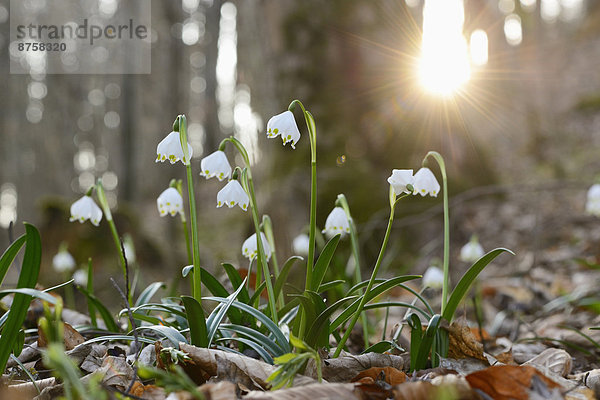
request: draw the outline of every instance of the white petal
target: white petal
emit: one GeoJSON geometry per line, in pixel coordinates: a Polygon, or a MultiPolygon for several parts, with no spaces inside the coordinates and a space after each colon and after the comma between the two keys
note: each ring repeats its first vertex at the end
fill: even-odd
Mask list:
{"type": "MultiPolygon", "coordinates": [[[[242,246],[242,251],[243,255],[251,260],[255,258],[258,254],[257,245],[257,237],[256,233],[255,233],[245,240],[242,246]]],[[[271,258],[271,251],[270,246],[265,235],[261,231],[261,240],[267,261],[271,258]]]]}
{"type": "Polygon", "coordinates": [[[217,207],[221,207],[222,205],[226,205],[230,208],[237,204],[245,211],[248,208],[249,198],[241,185],[237,180],[233,179],[226,184],[217,194],[217,207]]]}
{"type": "Polygon", "coordinates": [[[437,267],[431,265],[426,271],[422,279],[422,283],[423,287],[437,288],[441,288],[443,285],[443,271],[437,267]]]}
{"type": "Polygon", "coordinates": [[[267,137],[272,138],[281,135],[284,145],[289,142],[292,142],[290,147],[294,148],[301,135],[292,112],[288,110],[280,114],[271,117],[267,124],[267,137]]]}
{"type": "MultiPolygon", "coordinates": [[[[180,137],[180,133],[173,131],[162,140],[157,146],[157,157],[156,162],[161,162],[169,160],[171,164],[175,164],[177,161],[181,160],[184,165],[188,163],[184,158],[183,149],[181,145],[180,137]]],[[[191,158],[193,154],[193,149],[188,142],[188,149],[189,157],[191,158]]]]}
{"type": "Polygon", "coordinates": [[[76,265],[75,261],[71,254],[68,251],[64,250],[59,252],[53,257],[52,264],[55,271],[60,273],[72,270],[76,265]]]}
{"type": "Polygon", "coordinates": [[[78,220],[82,223],[88,219],[96,226],[98,226],[101,220],[103,215],[101,210],[96,204],[90,196],[84,195],[84,196],[72,204],[70,210],[71,214],[70,221],[78,220]]]}
{"type": "Polygon", "coordinates": [[[461,249],[459,259],[465,262],[475,262],[485,254],[483,249],[481,245],[475,240],[471,240],[470,242],[464,245],[461,249]]]}
{"type": "Polygon", "coordinates": [[[294,252],[295,253],[302,256],[307,256],[309,251],[309,249],[310,239],[308,235],[304,234],[300,234],[293,240],[292,245],[294,252]]]}
{"type": "Polygon", "coordinates": [[[212,178],[216,176],[219,181],[230,178],[232,169],[224,152],[220,150],[218,150],[205,157],[201,161],[201,170],[200,175],[206,177],[206,179],[212,178]]]}
{"type": "Polygon", "coordinates": [[[409,193],[411,192],[407,189],[407,185],[414,185],[413,169],[393,169],[392,174],[387,180],[393,188],[395,193],[398,195],[402,193],[409,193]]]}
{"type": "Polygon", "coordinates": [[[440,190],[440,186],[435,176],[429,168],[423,167],[414,175],[414,194],[420,194],[422,197],[428,194],[436,198],[440,190]]]}
{"type": "Polygon", "coordinates": [[[600,201],[600,184],[593,184],[589,189],[587,193],[587,198],[588,202],[596,200],[596,201],[600,201]]]}
{"type": "Polygon", "coordinates": [[[600,199],[596,200],[588,200],[586,203],[586,213],[596,216],[600,217],[600,199]]]}
{"type": "Polygon", "coordinates": [[[335,207],[328,216],[326,220],[325,227],[322,232],[328,237],[332,237],[338,234],[345,236],[345,234],[350,232],[350,228],[348,219],[346,214],[343,208],[339,207],[335,207]]]}
{"type": "Polygon", "coordinates": [[[183,213],[183,200],[177,189],[169,187],[160,194],[157,199],[157,206],[159,213],[161,217],[170,214],[174,216],[178,213],[183,213]]]}
{"type": "Polygon", "coordinates": [[[74,272],[73,277],[75,283],[81,286],[86,286],[87,284],[88,278],[88,274],[86,270],[81,269],[74,272]]]}

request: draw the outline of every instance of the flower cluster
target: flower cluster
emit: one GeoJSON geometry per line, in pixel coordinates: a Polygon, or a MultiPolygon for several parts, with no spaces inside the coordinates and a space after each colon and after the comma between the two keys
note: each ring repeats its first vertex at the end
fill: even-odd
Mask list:
{"type": "Polygon", "coordinates": [[[392,187],[397,195],[404,193],[411,193],[410,187],[412,186],[414,195],[419,194],[422,196],[430,195],[436,197],[440,190],[440,186],[435,176],[429,168],[423,167],[413,176],[413,169],[394,169],[391,176],[388,178],[388,182],[392,187]]]}

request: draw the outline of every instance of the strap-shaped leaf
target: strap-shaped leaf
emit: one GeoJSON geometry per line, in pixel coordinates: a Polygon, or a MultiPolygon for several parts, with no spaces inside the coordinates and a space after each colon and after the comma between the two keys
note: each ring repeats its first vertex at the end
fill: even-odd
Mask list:
{"type": "Polygon", "coordinates": [[[414,371],[417,364],[417,358],[422,340],[423,333],[422,330],[422,326],[420,318],[415,314],[411,313],[407,320],[409,327],[410,325],[411,331],[410,354],[411,354],[410,363],[410,367],[411,371],[414,371]]]}
{"type": "Polygon", "coordinates": [[[12,243],[5,251],[0,258],[0,286],[8,270],[14,259],[26,240],[26,235],[24,234],[12,243]]]}
{"type": "Polygon", "coordinates": [[[283,355],[284,351],[277,343],[262,333],[254,329],[244,326],[232,324],[221,324],[218,329],[222,331],[228,331],[237,333],[238,335],[242,335],[256,342],[262,346],[275,356],[283,355]]]}
{"type": "Polygon", "coordinates": [[[513,255],[515,254],[511,250],[504,248],[498,248],[489,252],[483,256],[468,269],[458,283],[452,292],[447,303],[442,316],[449,322],[452,322],[454,314],[458,306],[462,301],[474,281],[479,274],[491,261],[504,252],[507,252],[513,255]]]}
{"type": "Polygon", "coordinates": [[[139,332],[145,330],[150,330],[170,340],[175,347],[179,348],[179,343],[182,342],[187,344],[188,342],[186,338],[177,330],[171,327],[159,325],[153,325],[151,326],[142,326],[135,329],[139,332]]]}
{"type": "Polygon", "coordinates": [[[303,260],[303,258],[298,256],[292,256],[285,262],[274,284],[274,290],[275,300],[277,300],[282,291],[284,283],[287,281],[287,277],[291,268],[295,262],[303,260]]]}
{"type": "Polygon", "coordinates": [[[420,370],[426,367],[429,354],[431,351],[433,342],[439,327],[442,318],[439,314],[435,314],[431,319],[425,333],[422,338],[419,348],[415,365],[414,370],[420,370]]]}
{"type": "Polygon", "coordinates": [[[190,296],[181,296],[186,312],[186,316],[189,328],[190,328],[190,337],[193,345],[206,348],[209,347],[208,332],[204,312],[200,303],[194,298],[190,296]]]}
{"type": "MultiPolygon", "coordinates": [[[[232,264],[226,263],[221,263],[222,267],[224,268],[227,275],[232,285],[236,289],[243,285],[243,280],[238,271],[232,264]]],[[[250,299],[249,294],[246,288],[244,287],[237,297],[239,301],[248,304],[250,303],[250,299]]]]}
{"type": "Polygon", "coordinates": [[[233,340],[244,344],[248,346],[257,352],[266,363],[272,364],[274,363],[273,359],[269,353],[262,347],[254,341],[245,338],[239,337],[230,337],[226,338],[221,338],[216,340],[216,342],[225,342],[233,340]]]}
{"type": "MultiPolygon", "coordinates": [[[[15,295],[0,337],[0,371],[4,371],[7,362],[13,348],[13,344],[26,317],[27,311],[32,298],[31,296],[23,293],[17,293],[15,295]]],[[[38,230],[31,224],[25,223],[25,237],[26,245],[23,262],[17,285],[17,289],[26,288],[34,288],[38,278],[41,260],[41,240],[38,230]]]]}
{"type": "Polygon", "coordinates": [[[245,279],[243,280],[235,292],[228,297],[228,302],[221,304],[221,307],[217,307],[211,314],[208,318],[206,322],[207,329],[208,333],[208,342],[207,347],[210,347],[215,334],[218,328],[226,314],[230,308],[232,304],[236,299],[241,291],[245,288],[245,279]]]}
{"type": "Polygon", "coordinates": [[[0,299],[5,296],[10,294],[14,294],[18,293],[41,299],[52,304],[55,304],[56,298],[49,294],[45,292],[34,289],[28,288],[20,288],[16,289],[9,289],[0,291],[0,299]]]}
{"type": "Polygon", "coordinates": [[[163,282],[153,282],[145,288],[139,296],[135,303],[135,306],[140,306],[138,305],[144,304],[150,301],[150,300],[156,293],[160,289],[166,287],[166,284],[163,282]]]}
{"type": "Polygon", "coordinates": [[[97,297],[81,287],[82,286],[77,286],[78,290],[82,293],[87,297],[87,301],[92,303],[93,305],[100,314],[108,330],[112,332],[119,332],[119,329],[112,315],[109,310],[105,307],[97,297]]]}
{"type": "Polygon", "coordinates": [[[340,239],[342,235],[337,234],[328,241],[321,253],[314,267],[313,272],[312,279],[311,288],[317,289],[321,284],[327,270],[332,259],[340,239]]]}

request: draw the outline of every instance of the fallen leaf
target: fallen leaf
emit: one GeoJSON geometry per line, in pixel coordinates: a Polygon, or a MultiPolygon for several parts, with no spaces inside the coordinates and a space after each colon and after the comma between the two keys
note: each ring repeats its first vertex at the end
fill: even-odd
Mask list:
{"type": "Polygon", "coordinates": [[[38,380],[34,384],[33,382],[29,382],[13,385],[8,386],[0,389],[0,398],[5,399],[24,399],[22,400],[34,398],[38,394],[36,386],[40,391],[47,387],[55,385],[56,381],[54,377],[38,380]]]}
{"type": "Polygon", "coordinates": [[[231,382],[223,381],[224,382],[212,383],[208,383],[198,388],[199,391],[206,396],[207,399],[214,400],[229,400],[238,398],[236,391],[236,385],[231,382]]]}
{"type": "Polygon", "coordinates": [[[467,358],[472,358],[483,361],[487,363],[487,359],[483,353],[483,344],[478,341],[470,328],[465,324],[455,321],[454,320],[448,329],[449,333],[449,343],[448,358],[460,359],[467,358]]]}
{"type": "Polygon", "coordinates": [[[440,358],[440,367],[446,369],[453,370],[463,375],[467,375],[474,372],[482,370],[488,367],[489,365],[488,363],[483,361],[471,358],[456,359],[450,358],[440,358]]]}
{"type": "Polygon", "coordinates": [[[350,383],[340,383],[326,384],[322,383],[320,384],[311,384],[304,386],[285,389],[269,392],[253,391],[244,396],[244,399],[261,400],[300,400],[333,399],[362,399],[362,396],[356,384],[350,383]]]}
{"type": "Polygon", "coordinates": [[[134,379],[134,372],[132,367],[126,362],[125,358],[119,357],[107,356],[104,361],[101,368],[100,368],[95,372],[103,375],[102,384],[109,386],[113,386],[123,390],[127,389],[132,379],[134,379]]]}
{"type": "Polygon", "coordinates": [[[556,388],[561,386],[549,379],[532,366],[520,366],[504,365],[502,366],[494,366],[467,375],[466,378],[472,388],[480,390],[490,396],[495,400],[525,400],[529,399],[529,392],[532,387],[534,375],[538,378],[550,389],[556,388]]]}
{"type": "MultiPolygon", "coordinates": [[[[85,342],[85,338],[76,330],[68,323],[63,322],[63,341],[66,351],[71,350],[81,343],[85,342]]],[[[38,347],[43,348],[47,347],[47,339],[42,329],[38,325],[38,338],[37,343],[38,347]]]]}
{"type": "Polygon", "coordinates": [[[135,381],[131,389],[128,393],[139,398],[147,400],[161,400],[165,399],[166,395],[164,389],[154,385],[145,385],[138,381],[135,381]]]}
{"type": "MultiPolygon", "coordinates": [[[[190,362],[194,363],[195,367],[201,369],[208,377],[217,376],[219,371],[218,361],[225,359],[233,364],[247,375],[262,388],[266,390],[271,386],[266,379],[275,371],[277,367],[255,359],[235,353],[232,353],[219,350],[195,347],[184,343],[179,343],[180,350],[188,354],[191,360],[182,365],[186,371],[185,365],[190,362]]],[[[294,386],[306,385],[315,382],[315,380],[306,376],[298,375],[294,380],[294,386]]]]}
{"type": "Polygon", "coordinates": [[[373,367],[392,367],[399,370],[408,370],[410,363],[410,359],[408,355],[395,356],[386,354],[371,353],[355,356],[348,356],[323,360],[323,369],[322,367],[323,378],[330,382],[348,382],[360,372],[373,367]]]}
{"type": "Polygon", "coordinates": [[[547,370],[555,374],[565,377],[571,372],[572,366],[572,358],[569,353],[562,349],[552,348],[549,348],[523,364],[526,365],[533,365],[538,367],[542,372],[547,370]]]}
{"type": "Polygon", "coordinates": [[[263,387],[253,379],[249,374],[227,358],[217,355],[215,356],[217,363],[217,374],[216,379],[220,381],[228,381],[238,385],[243,391],[259,390],[263,387]]]}
{"type": "Polygon", "coordinates": [[[371,378],[373,382],[379,381],[383,381],[391,385],[397,385],[405,382],[407,378],[406,374],[404,372],[392,367],[373,367],[361,372],[351,379],[351,382],[359,381],[364,378],[371,378]]]}

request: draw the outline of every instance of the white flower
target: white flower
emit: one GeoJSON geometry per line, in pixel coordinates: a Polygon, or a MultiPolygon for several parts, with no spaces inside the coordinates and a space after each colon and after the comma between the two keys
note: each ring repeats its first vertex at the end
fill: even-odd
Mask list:
{"type": "MultiPolygon", "coordinates": [[[[245,240],[242,246],[242,252],[244,256],[251,260],[252,260],[256,257],[258,253],[257,246],[257,237],[255,233],[245,240]]],[[[271,251],[270,246],[265,235],[261,231],[260,235],[262,244],[267,261],[271,258],[271,251]]]]}
{"type": "Polygon", "coordinates": [[[96,204],[90,196],[84,194],[84,196],[72,204],[70,210],[71,215],[70,220],[71,222],[77,220],[81,223],[88,219],[92,222],[93,225],[98,226],[101,220],[103,215],[102,211],[96,204]]]}
{"type": "Polygon", "coordinates": [[[157,199],[157,206],[159,213],[161,217],[167,215],[169,212],[173,217],[178,213],[183,213],[183,200],[176,188],[169,187],[160,194],[157,199]]]}
{"type": "Polygon", "coordinates": [[[302,256],[307,256],[309,251],[310,239],[308,235],[304,234],[300,234],[293,240],[292,245],[294,253],[295,253],[302,256]]]}
{"type": "Polygon", "coordinates": [[[444,276],[443,271],[439,268],[435,266],[430,266],[423,275],[422,282],[423,287],[428,287],[436,289],[443,287],[443,282],[444,276]]]}
{"type": "Polygon", "coordinates": [[[421,194],[421,196],[425,196],[428,194],[436,198],[440,190],[440,186],[435,176],[429,168],[423,167],[417,171],[417,172],[414,176],[414,194],[421,194]]]}
{"type": "Polygon", "coordinates": [[[292,142],[291,147],[295,149],[296,144],[300,138],[300,133],[292,112],[288,110],[280,114],[271,117],[267,124],[267,138],[274,138],[280,134],[284,145],[289,142],[292,142]]]}
{"type": "MultiPolygon", "coordinates": [[[[156,162],[163,162],[169,160],[171,164],[175,164],[177,161],[181,160],[184,165],[188,165],[188,160],[185,160],[183,150],[180,139],[180,133],[173,131],[162,140],[157,146],[157,157],[156,162]]],[[[188,142],[188,152],[190,159],[193,154],[193,150],[190,144],[188,142]]]]}
{"type": "Polygon", "coordinates": [[[213,177],[217,177],[219,181],[220,181],[231,176],[231,167],[226,156],[224,152],[220,150],[218,150],[205,157],[201,161],[201,170],[200,175],[205,177],[208,179],[213,177]]]}
{"type": "Polygon", "coordinates": [[[600,184],[593,184],[589,189],[587,193],[587,200],[585,208],[587,213],[596,216],[600,217],[600,184]]]}
{"type": "Polygon", "coordinates": [[[461,248],[460,255],[459,257],[461,261],[467,262],[471,262],[471,263],[476,261],[484,255],[484,250],[478,241],[476,236],[472,236],[471,240],[461,248]]]}
{"type": "Polygon", "coordinates": [[[411,192],[407,189],[407,185],[414,185],[413,169],[393,169],[392,174],[387,180],[393,188],[396,195],[403,193],[409,193],[411,192]]]}
{"type": "Polygon", "coordinates": [[[59,252],[53,257],[52,261],[52,265],[55,271],[59,273],[69,271],[74,269],[76,265],[75,261],[71,254],[66,250],[59,250],[59,252]]]}
{"type": "Polygon", "coordinates": [[[230,208],[237,204],[245,211],[247,210],[249,201],[249,197],[241,185],[238,180],[234,179],[228,182],[217,194],[217,208],[226,205],[230,208]]]}
{"type": "Polygon", "coordinates": [[[126,259],[128,263],[132,264],[136,262],[136,255],[132,241],[129,239],[130,240],[125,239],[123,243],[124,254],[126,259]]]}
{"type": "Polygon", "coordinates": [[[346,213],[342,207],[335,207],[328,216],[326,220],[325,227],[322,232],[328,237],[332,237],[337,234],[341,234],[343,238],[345,234],[350,232],[350,227],[348,219],[346,213]]]}
{"type": "Polygon", "coordinates": [[[76,284],[82,286],[86,286],[88,281],[88,275],[87,271],[83,269],[79,269],[73,273],[73,278],[76,284]]]}

